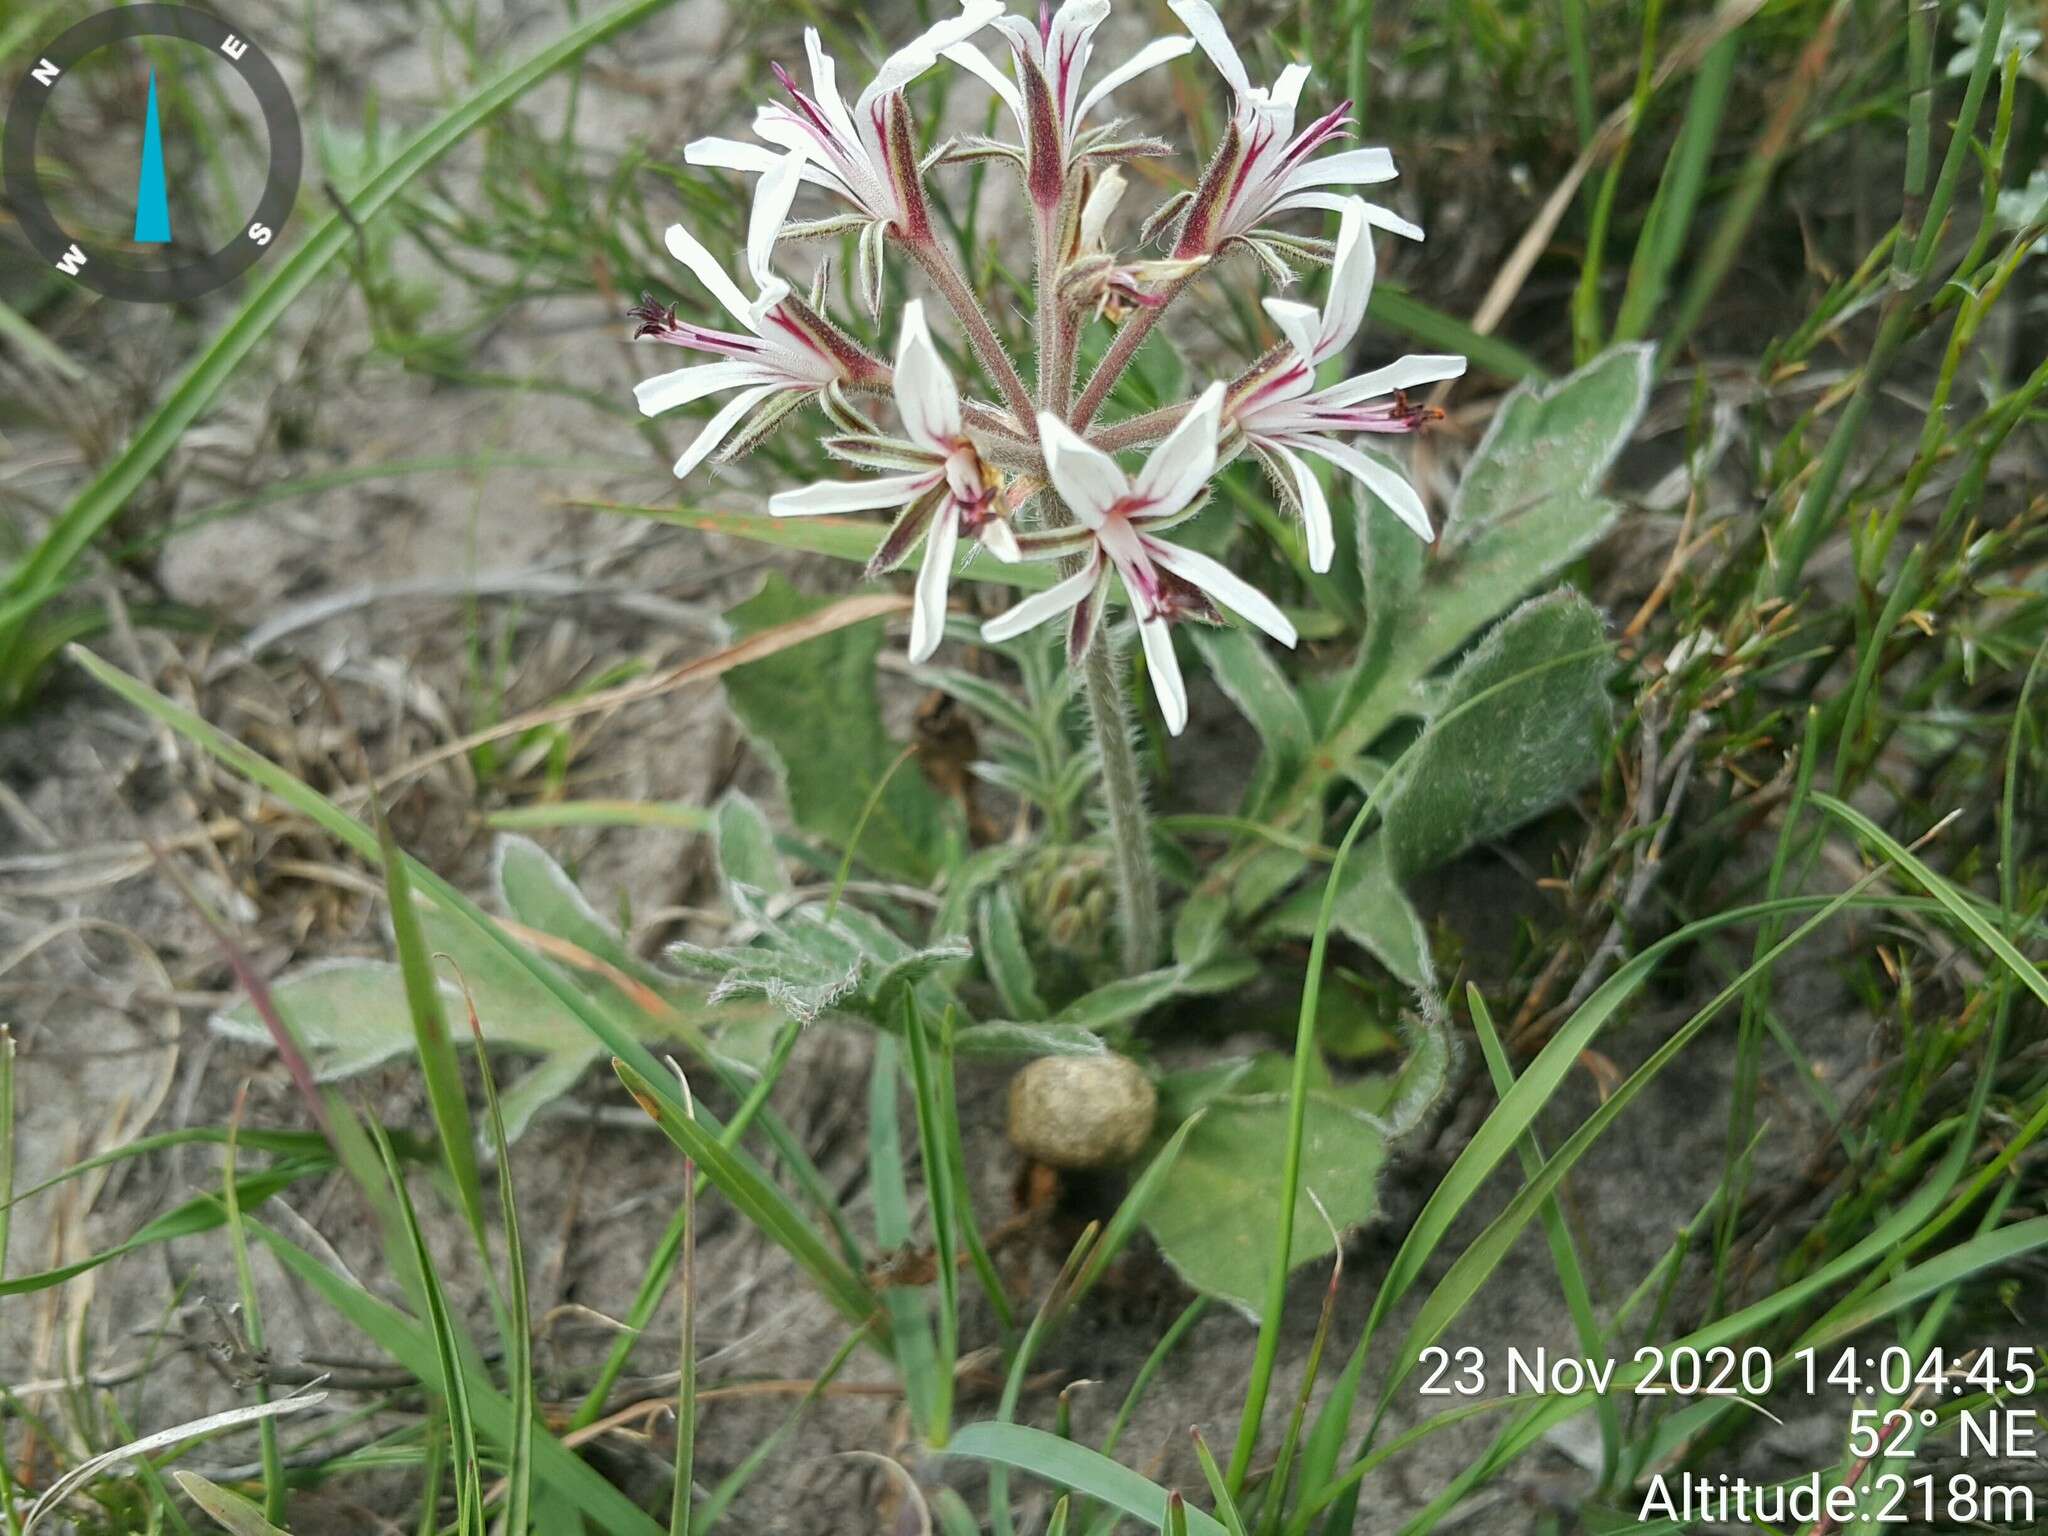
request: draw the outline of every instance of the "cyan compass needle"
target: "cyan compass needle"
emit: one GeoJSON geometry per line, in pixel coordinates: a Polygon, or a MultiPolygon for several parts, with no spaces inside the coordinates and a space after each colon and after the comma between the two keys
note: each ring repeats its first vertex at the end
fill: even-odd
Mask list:
{"type": "Polygon", "coordinates": [[[133,239],[138,244],[169,244],[172,238],[159,121],[156,80],[153,69],[150,74],[146,117],[136,200],[133,239]]]}

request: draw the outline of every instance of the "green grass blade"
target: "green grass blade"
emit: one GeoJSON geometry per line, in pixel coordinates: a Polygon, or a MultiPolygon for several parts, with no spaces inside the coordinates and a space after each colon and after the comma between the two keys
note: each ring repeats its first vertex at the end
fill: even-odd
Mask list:
{"type": "MultiPolygon", "coordinates": [[[[868,1096],[868,1159],[877,1252],[884,1263],[912,1243],[904,1150],[897,1107],[900,1051],[894,1037],[877,1035],[868,1096]]],[[[881,1295],[914,1432],[930,1440],[940,1427],[939,1353],[933,1336],[924,1287],[911,1285],[885,1287],[881,1295]]]]}
{"type": "MultiPolygon", "coordinates": [[[[246,1085],[236,1102],[225,1150],[222,1192],[235,1269],[245,1343],[254,1358],[263,1359],[266,1346],[264,1326],[254,1279],[236,1184],[238,1131],[246,1095],[246,1085]]],[[[264,1477],[263,1518],[273,1524],[283,1521],[286,1489],[276,1423],[267,1417],[258,1424],[260,1455],[264,1477]]],[[[268,1386],[260,1381],[256,1387],[257,1402],[270,1402],[268,1386]]]]}
{"type": "Polygon", "coordinates": [[[507,1490],[502,1529],[513,1536],[528,1531],[531,1524],[534,1393],[531,1316],[525,1257],[503,1116],[479,1018],[465,983],[464,992],[476,1061],[485,1097],[488,1127],[496,1166],[499,1207],[505,1235],[506,1263],[504,1343],[508,1365],[508,1397],[513,1415],[507,1461],[507,1490]]]}
{"type": "MultiPolygon", "coordinates": [[[[1158,1484],[1089,1448],[1041,1430],[1016,1424],[978,1423],[964,1427],[954,1437],[946,1453],[1021,1470],[1076,1493],[1085,1494],[1157,1530],[1164,1530],[1169,1495],[1158,1484]]],[[[1224,1525],[1204,1513],[1189,1509],[1186,1516],[1190,1536],[1230,1536],[1224,1525]]]]}
{"type": "Polygon", "coordinates": [[[465,1356],[434,1261],[426,1243],[399,1164],[379,1126],[370,1127],[384,1165],[419,1273],[436,1364],[436,1382],[449,1425],[451,1450],[456,1467],[457,1536],[482,1536],[484,1518],[480,1459],[469,1397],[469,1381],[462,1362],[465,1356]]]}
{"type": "Polygon", "coordinates": [[[372,805],[403,986],[432,1117],[442,1153],[466,1221],[487,1273],[491,1265],[485,1224],[481,1180],[475,1154],[476,1141],[457,1054],[448,1029],[441,991],[418,919],[408,867],[393,838],[380,801],[373,798],[372,805]]]}
{"type": "MultiPolygon", "coordinates": [[[[569,29],[550,46],[495,75],[405,144],[364,186],[349,207],[329,214],[305,241],[276,263],[228,325],[189,366],[122,451],[83,490],[0,588],[10,598],[65,581],[74,561],[142,485],[274,325],[338,256],[348,250],[363,228],[398,197],[407,185],[482,123],[584,51],[661,10],[670,0],[624,0],[569,29]]],[[[0,657],[13,649],[18,621],[0,632],[0,657]]]]}
{"type": "Polygon", "coordinates": [[[1695,75],[1679,137],[1669,156],[1634,251],[1612,338],[1616,343],[1646,336],[1663,300],[1671,273],[1693,244],[1693,221],[1709,162],[1715,148],[1738,53],[1736,27],[1711,47],[1695,75]]]}
{"type": "MultiPolygon", "coordinates": [[[[1544,1199],[1539,1212],[1565,1301],[1584,1357],[1597,1360],[1603,1352],[1603,1337],[1573,1237],[1556,1197],[1544,1199]]],[[[1484,1059],[1497,1094],[1505,1094],[1512,1086],[1515,1074],[1484,998],[1475,984],[1468,984],[1468,1000],[1484,1059]]],[[[1599,1409],[1602,1444],[1602,1487],[1611,1485],[1618,1463],[1621,1428],[1618,1410],[1610,1399],[1602,1398],[1599,1409]]],[[[1533,1127],[1524,1133],[1518,1152],[1525,1179],[1536,1178],[1545,1160],[1541,1144],[1533,1127]]]]}
{"type": "MultiPolygon", "coordinates": [[[[289,1239],[252,1218],[248,1229],[269,1247],[281,1263],[346,1320],[425,1384],[436,1380],[436,1344],[424,1327],[392,1306],[349,1282],[289,1239]]],[[[535,1435],[533,1461],[535,1476],[611,1536],[667,1536],[666,1532],[624,1494],[549,1434],[535,1435]]],[[[509,1445],[512,1438],[512,1405],[480,1374],[467,1387],[475,1425],[495,1444],[509,1445]]]]}
{"type": "Polygon", "coordinates": [[[2048,1005],[2048,978],[1991,923],[1979,906],[1959,893],[1953,886],[1862,813],[1826,793],[1814,793],[1812,802],[1850,827],[1880,850],[1888,861],[1907,874],[1987,948],[2043,1003],[2048,1005]]]}
{"type": "Polygon", "coordinates": [[[11,1027],[0,1023],[0,1284],[5,1282],[11,1225],[11,1212],[17,1197],[14,1188],[16,1171],[15,1116],[15,1066],[17,1047],[11,1027]]]}
{"type": "Polygon", "coordinates": [[[831,1248],[788,1197],[750,1157],[736,1148],[727,1148],[674,1101],[674,1094],[661,1095],[632,1064],[615,1059],[613,1064],[625,1087],[678,1148],[697,1162],[713,1184],[753,1224],[778,1245],[812,1278],[827,1301],[856,1326],[865,1326],[876,1316],[879,1302],[871,1288],[831,1248]]]}

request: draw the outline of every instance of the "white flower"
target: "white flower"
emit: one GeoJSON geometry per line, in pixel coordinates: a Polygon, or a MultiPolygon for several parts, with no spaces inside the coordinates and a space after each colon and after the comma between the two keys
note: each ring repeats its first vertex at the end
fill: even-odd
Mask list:
{"type": "MultiPolygon", "coordinates": [[[[2016,233],[2048,223],[2048,170],[2035,169],[2023,186],[2000,191],[1994,206],[1994,219],[2000,227],[2016,233]]],[[[2048,236],[2034,242],[2029,254],[2048,251],[2048,236]]]]}
{"type": "Polygon", "coordinates": [[[1215,468],[1223,385],[1207,389],[1172,434],[1157,446],[1135,478],[1050,412],[1039,415],[1039,433],[1051,483],[1078,526],[1018,539],[1023,559],[1083,555],[1084,568],[983,625],[982,636],[988,643],[1009,639],[1072,609],[1068,653],[1076,664],[1094,640],[1114,569],[1136,613],[1148,669],[1170,732],[1178,735],[1187,721],[1187,697],[1168,626],[1177,618],[1221,622],[1211,597],[1288,646],[1296,644],[1297,632],[1273,602],[1213,559],[1165,541],[1159,534],[1199,512],[1207,483],[1215,468]]]}
{"type": "Polygon", "coordinates": [[[916,586],[910,645],[911,660],[926,661],[942,640],[949,582],[960,535],[978,538],[1007,559],[1018,558],[1017,546],[1002,513],[999,476],[981,458],[965,431],[960,394],[929,335],[920,299],[906,306],[894,375],[895,398],[904,431],[901,440],[861,434],[835,439],[827,445],[839,455],[869,468],[900,471],[866,480],[824,482],[771,497],[769,511],[776,516],[804,516],[886,508],[903,509],[869,564],[870,577],[898,566],[923,537],[926,551],[916,586]]]}
{"type": "Polygon", "coordinates": [[[1155,38],[1087,89],[1082,84],[1092,57],[1094,34],[1111,12],[1109,0],[1065,0],[1056,13],[1042,3],[1037,22],[1006,13],[991,23],[1010,43],[1017,78],[1013,83],[972,44],[962,43],[946,49],[946,55],[987,82],[1009,110],[1018,127],[1033,198],[1048,208],[1058,201],[1068,163],[1091,150],[1116,148],[1126,152],[1151,152],[1165,147],[1143,140],[1128,146],[1104,146],[1100,134],[1083,139],[1083,123],[1089,112],[1113,91],[1143,74],[1192,50],[1195,45],[1190,37],[1155,38]]]}
{"type": "MultiPolygon", "coordinates": [[[[1985,29],[1985,16],[1977,6],[1965,4],[1958,8],[1952,31],[1959,49],[1948,62],[1945,73],[1951,78],[1968,76],[1974,67],[1985,29]]],[[[2024,59],[2038,49],[2044,38],[2040,29],[2026,26],[2018,16],[2008,14],[2004,19],[1995,45],[1994,70],[2015,50],[2024,59]]]]}
{"type": "MultiPolygon", "coordinates": [[[[983,28],[1003,10],[1002,0],[965,0],[960,15],[941,22],[886,59],[849,110],[836,85],[836,63],[823,50],[817,29],[806,28],[805,37],[813,90],[806,94],[779,64],[773,69],[792,99],[792,105],[766,104],[756,113],[755,134],[778,149],[805,151],[804,181],[827,189],[852,206],[861,220],[895,228],[905,239],[929,239],[928,216],[922,196],[921,171],[902,90],[934,65],[943,51],[983,28]]],[[[741,141],[714,137],[695,140],[684,149],[687,164],[765,173],[781,158],[774,150],[741,141]]]]}
{"type": "Polygon", "coordinates": [[[742,420],[757,407],[766,407],[728,449],[728,457],[756,441],[801,403],[839,385],[875,382],[885,374],[884,365],[800,299],[769,269],[775,240],[790,207],[803,166],[801,155],[780,156],[760,182],[750,218],[747,260],[758,294],[750,301],[704,245],[680,225],[669,226],[665,238],[669,251],[691,271],[745,330],[745,335],[680,321],[674,309],[645,300],[630,315],[641,322],[635,337],[717,354],[727,360],[691,366],[649,378],[634,387],[641,413],[653,416],[728,389],[743,391],[719,410],[673,467],[677,477],[684,477],[730,438],[742,420]]]}
{"type": "Polygon", "coordinates": [[[1287,339],[1286,347],[1234,385],[1225,415],[1277,482],[1300,505],[1312,570],[1328,571],[1335,551],[1329,507],[1315,473],[1299,455],[1312,452],[1354,477],[1424,539],[1433,537],[1428,516],[1415,490],[1393,469],[1338,438],[1341,433],[1410,433],[1428,417],[1424,408],[1410,404],[1400,392],[1421,384],[1458,377],[1466,370],[1463,356],[1414,355],[1318,391],[1315,387],[1316,366],[1346,351],[1365,314],[1376,269],[1367,205],[1355,198],[1346,200],[1332,266],[1329,297],[1324,309],[1269,297],[1264,306],[1287,339]]]}
{"type": "MultiPolygon", "coordinates": [[[[1264,246],[1276,237],[1264,227],[1276,216],[1300,209],[1339,210],[1345,201],[1329,187],[1387,182],[1397,174],[1390,152],[1383,148],[1360,148],[1312,159],[1321,146],[1350,133],[1349,101],[1294,133],[1296,108],[1309,72],[1307,65],[1290,65],[1270,89],[1254,87],[1210,0],[1169,0],[1169,5],[1235,92],[1233,120],[1196,193],[1169,206],[1180,214],[1172,255],[1182,257],[1217,253],[1234,241],[1244,241],[1284,278],[1286,267],[1264,246]]],[[[1422,229],[1384,208],[1365,203],[1370,223],[1413,239],[1423,239],[1422,229]]],[[[1312,243],[1280,236],[1280,245],[1302,254],[1316,254],[1312,243]]]]}

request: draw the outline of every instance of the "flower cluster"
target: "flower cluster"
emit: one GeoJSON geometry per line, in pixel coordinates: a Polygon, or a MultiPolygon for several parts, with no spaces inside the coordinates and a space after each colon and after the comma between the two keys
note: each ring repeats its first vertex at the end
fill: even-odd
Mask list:
{"type": "Polygon", "coordinates": [[[640,336],[716,357],[640,383],[637,402],[649,416],[734,390],[675,466],[677,476],[742,455],[805,403],[815,401],[835,427],[824,447],[863,474],[778,493],[768,503],[776,517],[893,511],[869,567],[878,576],[922,548],[909,650],[921,662],[940,644],[962,541],[1007,564],[1059,561],[1054,578],[981,629],[992,643],[1064,616],[1069,657],[1076,666],[1100,643],[1112,591],[1123,589],[1168,728],[1182,730],[1188,706],[1170,629],[1177,619],[1222,624],[1226,610],[1290,647],[1297,632],[1278,605],[1215,560],[1167,536],[1203,509],[1214,474],[1240,454],[1256,458],[1303,525],[1310,567],[1326,572],[1336,556],[1329,500],[1311,457],[1350,477],[1425,539],[1432,531],[1421,497],[1394,468],[1350,439],[1413,431],[1433,414],[1405,391],[1461,374],[1464,358],[1415,355],[1319,388],[1318,369],[1349,354],[1375,280],[1374,230],[1420,239],[1421,229],[1344,189],[1392,180],[1394,160],[1384,148],[1330,148],[1351,133],[1348,102],[1295,129],[1309,68],[1291,64],[1270,87],[1255,86],[1209,0],[1169,0],[1187,35],[1153,39],[1113,68],[1090,70],[1110,0],[1069,0],[1030,19],[1005,13],[1002,0],[964,0],[961,9],[885,60],[849,108],[816,30],[806,31],[810,89],[775,69],[789,100],[760,108],[753,142],[708,137],[686,147],[689,164],[758,174],[745,251],[753,298],[687,230],[669,228],[667,246],[742,327],[734,332],[695,324],[649,300],[633,312],[640,336]],[[1095,414],[1159,317],[1208,267],[1242,249],[1284,284],[1301,261],[1331,268],[1322,308],[1275,297],[1264,302],[1279,342],[1232,379],[1211,383],[1194,399],[1100,425],[1095,414]],[[1038,279],[1033,390],[933,219],[926,184],[937,166],[971,158],[1013,161],[1031,211],[1038,279]],[[1198,181],[1145,219],[1139,241],[1160,240],[1164,254],[1141,259],[1118,247],[1111,230],[1126,183],[1118,162],[1172,153],[1168,143],[1131,132],[1104,105],[1122,85],[1199,48],[1233,92],[1231,116],[1198,181]],[[894,325],[893,362],[825,313],[822,275],[806,300],[773,270],[780,245],[841,234],[856,236],[858,289],[879,316],[888,251],[906,256],[953,314],[996,399],[965,397],[931,332],[923,299],[906,302],[894,325]],[[1016,137],[924,141],[905,89],[944,60],[987,83],[1015,126],[1016,137]],[[1119,327],[1084,387],[1074,378],[1086,326],[1119,327]],[[822,190],[841,206],[823,217],[791,219],[802,188],[822,190]],[[1339,215],[1335,241],[1284,222],[1304,212],[1339,215]],[[1006,72],[976,42],[986,32],[1008,47],[1006,72]],[[896,425],[884,431],[868,410],[888,404],[896,425]],[[1127,469],[1117,455],[1149,448],[1142,467],[1127,469]]]}

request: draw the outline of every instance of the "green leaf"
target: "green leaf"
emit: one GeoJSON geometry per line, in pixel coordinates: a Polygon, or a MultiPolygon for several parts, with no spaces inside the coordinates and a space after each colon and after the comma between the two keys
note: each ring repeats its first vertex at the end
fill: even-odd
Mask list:
{"type": "Polygon", "coordinates": [[[739,885],[764,894],[777,894],[790,889],[768,820],[753,800],[737,790],[729,790],[721,799],[715,811],[714,828],[716,853],[721,877],[728,886],[739,885]]]}
{"type": "MultiPolygon", "coordinates": [[[[1060,1487],[1092,1497],[1158,1530],[1165,1525],[1168,1491],[1138,1473],[1085,1446],[1038,1429],[1008,1423],[976,1423],[957,1431],[944,1453],[992,1462],[1030,1473],[1060,1487]]],[[[1228,1536],[1225,1527],[1208,1515],[1191,1508],[1185,1513],[1190,1536],[1228,1536]]]]}
{"type": "Polygon", "coordinates": [[[993,1021],[961,1028],[954,1038],[954,1050],[961,1055],[1035,1057],[1047,1055],[1098,1056],[1106,1053],[1107,1047],[1100,1037],[1083,1027],[1048,1023],[993,1021]]]}
{"type": "Polygon", "coordinates": [[[1163,1002],[1186,991],[1186,970],[1177,966],[1108,982],[1063,1007],[1051,1021],[1057,1025],[1097,1030],[1133,1021],[1163,1002]]]}
{"type": "MultiPolygon", "coordinates": [[[[1218,684],[1250,722],[1266,749],[1267,763],[1260,773],[1278,776],[1297,771],[1313,747],[1313,734],[1307,714],[1287,677],[1265,643],[1244,629],[1191,626],[1189,632],[1218,684]]],[[[1255,794],[1245,797],[1248,804],[1257,803],[1255,794]]]]}
{"type": "Polygon", "coordinates": [[[1402,882],[1491,837],[1500,835],[1558,804],[1598,772],[1610,723],[1610,706],[1603,683],[1610,664],[1601,615],[1578,593],[1562,589],[1526,604],[1496,627],[1459,667],[1441,701],[1445,712],[1545,661],[1577,655],[1584,659],[1549,668],[1493,695],[1427,736],[1383,806],[1387,869],[1402,882]]]}
{"type": "Polygon", "coordinates": [[[565,940],[622,972],[643,980],[658,979],[626,946],[616,925],[602,916],[566,872],[550,855],[527,837],[502,833],[497,841],[494,857],[496,890],[507,914],[523,925],[565,940]]]}
{"type": "MultiPolygon", "coordinates": [[[[870,797],[901,753],[881,722],[875,683],[876,660],[884,638],[880,620],[844,628],[723,674],[730,705],[780,774],[796,823],[811,835],[842,849],[851,842],[870,797]]],[[[951,839],[944,804],[918,773],[898,773],[890,778],[860,835],[859,857],[874,870],[925,884],[943,867],[951,839]]],[[[737,637],[795,619],[827,604],[796,592],[779,573],[771,573],[760,592],[727,613],[737,637]]]]}
{"type": "MultiPolygon", "coordinates": [[[[1191,1287],[1229,1302],[1256,1320],[1264,1303],[1268,1267],[1279,1233],[1284,1154],[1289,1130],[1288,1088],[1293,1066],[1285,1055],[1270,1053],[1259,1058],[1169,1076],[1160,1083],[1163,1119],[1180,1119],[1199,1111],[1177,1160],[1146,1212],[1146,1223],[1167,1260],[1191,1287]]],[[[1316,1197],[1298,1202],[1290,1251],[1296,1268],[1333,1251],[1330,1227],[1315,1208],[1318,1201],[1340,1233],[1364,1223],[1375,1212],[1377,1173],[1385,1155],[1385,1126],[1379,1117],[1394,1091],[1386,1078],[1370,1078],[1338,1085],[1318,1061],[1308,1097],[1302,1155],[1303,1188],[1316,1197]]]]}
{"type": "MultiPolygon", "coordinates": [[[[1422,922],[1388,867],[1386,839],[1375,835],[1365,840],[1344,867],[1332,911],[1332,926],[1350,940],[1364,948],[1394,976],[1418,992],[1432,981],[1426,936],[1422,922]]],[[[1270,934],[1296,938],[1311,936],[1316,928],[1323,893],[1320,884],[1310,883],[1283,902],[1269,918],[1265,930],[1270,934]]]]}
{"type": "Polygon", "coordinates": [[[172,1476],[187,1496],[232,1536],[290,1536],[289,1532],[270,1523],[253,1502],[190,1471],[174,1470],[172,1476]]]}
{"type": "Polygon", "coordinates": [[[1647,401],[1655,350],[1645,344],[1617,347],[1555,385],[1524,385],[1503,401],[1459,486],[1446,521],[1445,540],[1455,546],[1470,543],[1483,531],[1549,503],[1592,495],[1631,434],[1647,401]]]}
{"type": "Polygon", "coordinates": [[[1004,1010],[1016,1020],[1043,1021],[1050,1012],[1036,988],[1032,964],[1023,939],[1014,893],[1008,884],[997,884],[987,894],[979,906],[980,959],[1004,1010]]]}

